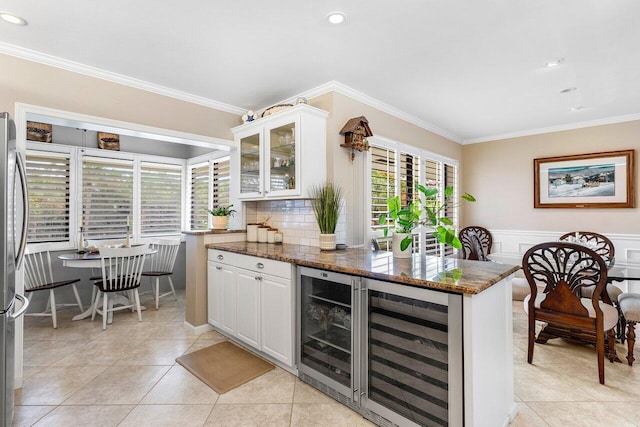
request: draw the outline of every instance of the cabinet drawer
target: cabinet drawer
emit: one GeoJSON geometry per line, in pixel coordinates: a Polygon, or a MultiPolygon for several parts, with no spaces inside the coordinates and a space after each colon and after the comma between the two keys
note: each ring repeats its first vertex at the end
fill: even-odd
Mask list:
{"type": "Polygon", "coordinates": [[[267,274],[287,279],[292,279],[292,267],[290,263],[263,258],[223,251],[214,249],[210,249],[208,255],[209,260],[226,264],[256,272],[267,274]]]}

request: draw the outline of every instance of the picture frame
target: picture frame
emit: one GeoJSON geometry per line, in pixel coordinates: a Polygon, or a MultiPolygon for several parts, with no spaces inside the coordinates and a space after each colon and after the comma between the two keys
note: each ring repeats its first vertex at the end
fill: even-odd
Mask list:
{"type": "Polygon", "coordinates": [[[543,158],[534,159],[534,208],[635,208],[634,150],[615,151],[543,158]]]}

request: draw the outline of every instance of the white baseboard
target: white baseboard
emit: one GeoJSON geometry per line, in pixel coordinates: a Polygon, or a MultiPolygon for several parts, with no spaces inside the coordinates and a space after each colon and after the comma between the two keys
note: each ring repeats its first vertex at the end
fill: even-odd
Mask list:
{"type": "Polygon", "coordinates": [[[211,325],[207,324],[196,326],[191,325],[191,324],[186,321],[184,321],[184,325],[188,327],[194,335],[195,334],[202,334],[207,332],[213,330],[213,327],[211,325]]]}

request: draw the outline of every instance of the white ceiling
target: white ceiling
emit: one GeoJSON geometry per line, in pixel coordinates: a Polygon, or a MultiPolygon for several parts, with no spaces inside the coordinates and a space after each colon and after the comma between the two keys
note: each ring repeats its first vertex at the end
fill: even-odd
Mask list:
{"type": "Polygon", "coordinates": [[[13,45],[245,109],[261,109],[333,80],[403,112],[429,127],[460,142],[473,142],[542,131],[640,118],[640,1],[634,0],[386,0],[309,0],[245,1],[90,0],[4,0],[0,9],[23,16],[29,25],[21,28],[0,21],[0,42],[5,53],[13,45]],[[325,16],[336,9],[347,13],[347,24],[331,27],[325,16]],[[556,68],[545,68],[543,64],[556,57],[565,57],[565,62],[556,68]],[[567,87],[576,87],[575,92],[560,94],[567,87]],[[585,106],[582,110],[571,112],[573,106],[585,106]]]}

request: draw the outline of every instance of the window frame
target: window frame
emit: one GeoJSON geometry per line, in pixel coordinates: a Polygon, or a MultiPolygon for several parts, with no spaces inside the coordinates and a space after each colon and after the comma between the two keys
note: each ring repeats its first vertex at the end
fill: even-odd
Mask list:
{"type": "MultiPolygon", "coordinates": [[[[231,169],[231,154],[227,152],[214,152],[192,158],[186,161],[185,173],[186,177],[185,182],[186,210],[185,208],[185,229],[192,231],[204,231],[204,229],[191,229],[191,222],[192,209],[191,196],[191,188],[192,170],[194,167],[203,166],[206,162],[209,168],[208,189],[208,196],[207,205],[208,209],[212,209],[214,204],[213,197],[213,175],[214,163],[222,161],[229,161],[229,169],[231,169]]],[[[207,229],[211,229],[213,226],[210,214],[208,220],[207,229]]],[[[229,203],[232,203],[231,188],[229,188],[230,198],[229,203]]],[[[228,181],[231,183],[231,179],[228,181]]]]}

